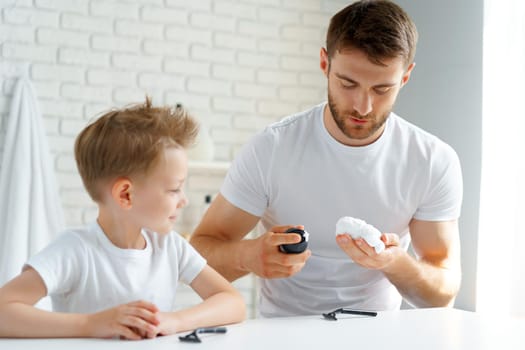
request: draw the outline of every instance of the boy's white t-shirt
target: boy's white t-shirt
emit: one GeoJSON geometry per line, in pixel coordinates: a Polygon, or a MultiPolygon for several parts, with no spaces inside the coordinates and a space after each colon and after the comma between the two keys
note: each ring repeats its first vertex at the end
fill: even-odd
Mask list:
{"type": "Polygon", "coordinates": [[[338,142],[326,130],[323,120],[324,103],[311,109],[286,118],[267,127],[244,146],[232,165],[221,188],[221,194],[235,206],[261,218],[261,222],[266,231],[277,225],[304,225],[309,234],[309,247],[313,254],[300,272],[289,278],[261,279],[260,314],[268,317],[323,313],[341,307],[375,310],[399,309],[401,297],[397,290],[380,271],[363,268],[354,263],[338,246],[335,240],[335,231],[337,219],[346,216],[362,219],[381,231],[400,234],[402,248],[407,249],[410,241],[409,220],[443,221],[457,219],[460,214],[462,199],[462,178],[459,160],[454,150],[436,137],[391,113],[386,122],[385,130],[379,139],[370,145],[359,147],[349,147],[338,142]]]}
{"type": "Polygon", "coordinates": [[[163,235],[145,230],[141,230],[146,242],[146,248],[142,250],[118,248],[107,238],[98,224],[95,222],[85,227],[67,230],[48,246],[36,255],[30,258],[26,264],[34,268],[43,279],[52,302],[53,310],[59,312],[84,313],[92,313],[137,300],[145,300],[153,303],[162,311],[174,311],[176,301],[175,294],[179,280],[188,285],[199,274],[206,265],[206,261],[185,239],[175,232],[163,235]]]}

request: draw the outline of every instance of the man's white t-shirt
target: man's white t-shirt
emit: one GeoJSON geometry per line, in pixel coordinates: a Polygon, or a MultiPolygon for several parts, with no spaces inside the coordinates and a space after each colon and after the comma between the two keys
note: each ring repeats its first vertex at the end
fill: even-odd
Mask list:
{"type": "Polygon", "coordinates": [[[47,288],[47,294],[50,296],[54,312],[92,313],[137,300],[145,300],[153,303],[162,311],[173,311],[175,307],[175,294],[179,280],[189,285],[205,266],[206,262],[185,239],[175,232],[167,234],[159,234],[143,229],[142,234],[146,241],[146,247],[142,250],[118,248],[107,238],[98,224],[95,222],[85,227],[67,230],[48,246],[36,255],[30,258],[26,264],[34,268],[42,278],[47,288]]]}
{"type": "Polygon", "coordinates": [[[370,145],[359,147],[349,147],[338,142],[326,130],[323,120],[324,103],[311,109],[286,118],[266,128],[245,145],[233,163],[221,188],[221,194],[235,206],[261,218],[261,222],[266,231],[277,225],[304,225],[309,234],[309,247],[313,254],[300,272],[289,278],[261,279],[260,314],[267,317],[312,314],[318,314],[342,307],[373,310],[398,309],[402,298],[395,288],[381,272],[358,266],[339,248],[335,240],[335,225],[339,218],[346,216],[362,219],[383,232],[397,233],[401,239],[401,246],[407,249],[410,242],[408,225],[412,218],[429,221],[443,221],[457,219],[460,214],[462,199],[462,176],[459,160],[454,150],[436,137],[409,123],[393,113],[387,118],[385,130],[379,139],[370,145]]]}

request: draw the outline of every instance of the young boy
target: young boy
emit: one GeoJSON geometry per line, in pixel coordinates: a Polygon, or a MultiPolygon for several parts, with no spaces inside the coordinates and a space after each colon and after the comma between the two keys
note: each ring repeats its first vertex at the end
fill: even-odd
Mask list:
{"type": "Polygon", "coordinates": [[[99,207],[98,219],[86,227],[68,230],[42,251],[27,262],[21,274],[0,289],[0,337],[86,337],[140,339],[175,333],[201,327],[240,322],[245,318],[245,306],[242,296],[220,275],[179,235],[172,228],[181,208],[188,203],[182,187],[187,174],[187,160],[185,148],[192,144],[198,131],[198,126],[180,105],[176,109],[152,107],[148,97],[145,103],[120,110],[110,111],[85,128],[77,138],[75,145],[76,162],[86,190],[99,207]],[[174,311],[175,292],[179,280],[190,285],[204,301],[200,304],[181,311],[174,311]],[[46,295],[51,297],[54,313],[38,309],[33,305],[46,295]]]}

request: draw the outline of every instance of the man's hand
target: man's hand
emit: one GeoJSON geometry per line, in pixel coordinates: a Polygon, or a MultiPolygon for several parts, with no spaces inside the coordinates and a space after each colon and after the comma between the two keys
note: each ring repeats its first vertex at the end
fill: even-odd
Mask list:
{"type": "Polygon", "coordinates": [[[394,262],[399,255],[406,253],[399,246],[399,237],[397,234],[389,233],[384,233],[381,235],[381,239],[385,245],[385,249],[381,254],[376,253],[374,248],[367,244],[365,240],[361,238],[357,239],[353,239],[349,234],[340,234],[336,236],[336,241],[341,249],[355,262],[361,266],[371,269],[376,269],[381,270],[385,269],[394,262]]]}
{"type": "Polygon", "coordinates": [[[298,234],[284,233],[288,228],[293,227],[304,229],[304,226],[277,226],[259,237],[250,241],[247,252],[243,256],[242,267],[247,270],[253,272],[257,275],[264,278],[281,278],[290,277],[301,270],[311,255],[311,251],[307,249],[303,253],[297,254],[287,254],[280,252],[279,246],[283,244],[288,244],[299,243],[302,237],[298,234]]]}
{"type": "Polygon", "coordinates": [[[159,325],[159,320],[157,314],[159,310],[154,304],[144,301],[137,301],[126,304],[120,305],[116,307],[92,314],[88,315],[88,327],[90,336],[100,338],[109,338],[117,336],[125,339],[136,340],[144,338],[152,338],[158,334],[157,326],[159,325]]]}

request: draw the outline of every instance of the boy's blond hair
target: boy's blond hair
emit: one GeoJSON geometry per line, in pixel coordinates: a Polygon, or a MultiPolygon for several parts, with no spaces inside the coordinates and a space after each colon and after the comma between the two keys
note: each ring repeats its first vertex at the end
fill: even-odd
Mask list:
{"type": "Polygon", "coordinates": [[[100,190],[100,183],[122,176],[128,176],[147,173],[157,160],[162,150],[168,147],[177,147],[186,148],[193,144],[197,135],[199,127],[195,119],[179,104],[175,108],[167,107],[152,107],[151,98],[147,97],[145,103],[132,105],[124,108],[109,111],[87,126],[78,136],[75,143],[75,157],[78,169],[86,189],[93,200],[97,202],[102,201],[102,194],[100,190]]]}

